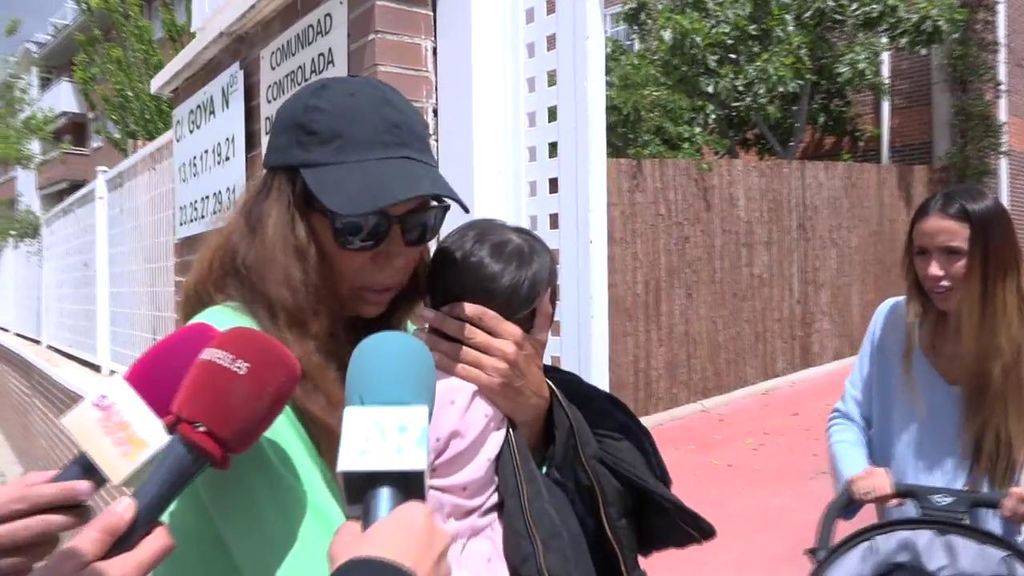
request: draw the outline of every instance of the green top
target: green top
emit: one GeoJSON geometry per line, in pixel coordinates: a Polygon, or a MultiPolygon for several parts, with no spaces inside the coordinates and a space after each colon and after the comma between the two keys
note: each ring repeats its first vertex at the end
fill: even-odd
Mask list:
{"type": "MultiPolygon", "coordinates": [[[[154,571],[157,576],[199,576],[203,575],[230,576],[287,575],[308,576],[329,574],[328,549],[335,532],[345,519],[334,474],[327,469],[292,408],[288,406],[256,444],[246,452],[233,458],[227,471],[208,469],[199,476],[165,514],[163,520],[169,527],[177,543],[176,550],[154,571]]],[[[207,323],[221,330],[242,326],[259,329],[254,319],[237,305],[223,304],[206,309],[189,321],[207,323]]]]}

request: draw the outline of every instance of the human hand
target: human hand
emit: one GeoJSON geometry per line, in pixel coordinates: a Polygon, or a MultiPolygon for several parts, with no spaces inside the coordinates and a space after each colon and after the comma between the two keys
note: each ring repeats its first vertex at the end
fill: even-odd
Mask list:
{"type": "Polygon", "coordinates": [[[61,533],[82,526],[89,519],[89,510],[84,504],[96,491],[95,485],[89,481],[51,482],[58,471],[45,471],[28,473],[0,487],[0,576],[22,575],[30,573],[34,564],[44,559],[58,546],[61,533]]]}
{"type": "Polygon", "coordinates": [[[166,526],[159,526],[147,535],[135,548],[107,560],[101,560],[117,540],[129,527],[137,512],[137,504],[133,498],[122,497],[91,521],[65,546],[56,552],[43,566],[32,572],[30,576],[69,576],[73,575],[92,576],[144,576],[152,572],[174,549],[174,540],[166,526]]]}
{"type": "Polygon", "coordinates": [[[852,497],[859,502],[872,503],[881,503],[891,500],[895,492],[895,485],[890,471],[886,468],[872,466],[854,476],[849,480],[847,488],[852,497]]]}
{"type": "Polygon", "coordinates": [[[411,571],[416,576],[449,576],[451,572],[447,557],[451,540],[449,534],[436,522],[430,509],[423,502],[411,501],[403,504],[363,532],[359,522],[351,520],[343,524],[336,533],[329,549],[329,561],[332,572],[347,561],[360,558],[376,558],[397,564],[411,571]]]}
{"type": "Polygon", "coordinates": [[[424,323],[456,340],[450,341],[422,329],[416,333],[431,349],[438,369],[476,385],[484,396],[522,431],[534,453],[542,451],[545,443],[544,437],[551,399],[551,393],[543,372],[543,355],[553,318],[553,308],[549,297],[546,293],[538,302],[533,330],[529,333],[523,332],[518,326],[483,306],[463,303],[450,304],[438,311],[425,308],[421,313],[424,323]]]}
{"type": "Polygon", "coordinates": [[[1013,487],[1008,490],[1007,494],[1000,503],[999,509],[1002,516],[1015,522],[1024,523],[1024,488],[1018,487],[1013,487]]]}

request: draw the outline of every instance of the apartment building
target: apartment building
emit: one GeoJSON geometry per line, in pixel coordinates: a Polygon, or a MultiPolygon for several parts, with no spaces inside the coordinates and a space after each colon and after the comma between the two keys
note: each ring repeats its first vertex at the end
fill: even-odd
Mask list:
{"type": "MultiPolygon", "coordinates": [[[[100,128],[115,130],[100,110],[92,109],[78,85],[73,80],[73,61],[79,49],[76,37],[88,24],[74,0],[68,0],[49,18],[44,29],[36,31],[18,50],[13,57],[30,67],[29,86],[34,106],[56,115],[51,139],[37,144],[41,159],[34,170],[13,167],[0,177],[0,198],[18,198],[20,203],[45,211],[55,206],[93,179],[98,166],[112,167],[123,159],[123,155],[100,136],[100,128]]],[[[156,37],[161,38],[164,34],[157,0],[148,0],[144,6],[144,16],[152,23],[156,37]]],[[[174,6],[177,17],[183,21],[187,18],[186,0],[175,0],[174,6]]]]}

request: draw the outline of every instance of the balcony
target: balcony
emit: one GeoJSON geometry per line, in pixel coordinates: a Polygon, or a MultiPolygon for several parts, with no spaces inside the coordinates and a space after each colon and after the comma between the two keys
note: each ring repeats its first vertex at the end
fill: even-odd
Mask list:
{"type": "Polygon", "coordinates": [[[46,156],[37,166],[37,185],[40,195],[44,195],[78,188],[95,178],[95,169],[99,166],[113,167],[123,159],[121,155],[109,145],[105,144],[96,148],[69,148],[53,152],[46,156]]]}
{"type": "Polygon", "coordinates": [[[36,110],[48,110],[59,117],[66,115],[85,115],[88,110],[87,105],[76,83],[67,78],[57,78],[41,94],[36,104],[36,110]]]}
{"type": "Polygon", "coordinates": [[[47,30],[45,34],[37,34],[33,39],[38,46],[37,58],[40,63],[46,66],[57,67],[67,65],[78,50],[75,34],[81,31],[85,21],[77,4],[74,0],[68,0],[60,9],[49,18],[47,30]]]}

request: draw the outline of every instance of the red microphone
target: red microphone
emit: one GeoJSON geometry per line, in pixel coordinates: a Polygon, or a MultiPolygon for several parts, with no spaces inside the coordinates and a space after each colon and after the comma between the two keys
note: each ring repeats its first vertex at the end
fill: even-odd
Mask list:
{"type": "Polygon", "coordinates": [[[277,340],[257,330],[241,327],[223,332],[201,353],[186,376],[179,392],[173,401],[166,422],[173,435],[170,441],[155,458],[149,474],[134,493],[139,512],[132,524],[106,555],[108,559],[134,547],[158,524],[160,517],[198,475],[210,465],[222,469],[228,468],[231,456],[245,451],[257,441],[282,411],[296,388],[302,373],[298,360],[277,340]]]}
{"type": "MultiPolygon", "coordinates": [[[[193,323],[178,329],[158,341],[144,352],[128,369],[123,378],[156,414],[159,418],[164,419],[170,414],[170,406],[192,364],[200,354],[221,331],[206,323],[193,323]]],[[[52,482],[59,482],[77,480],[89,480],[101,488],[108,480],[85,452],[79,452],[61,471],[52,482]]]]}

